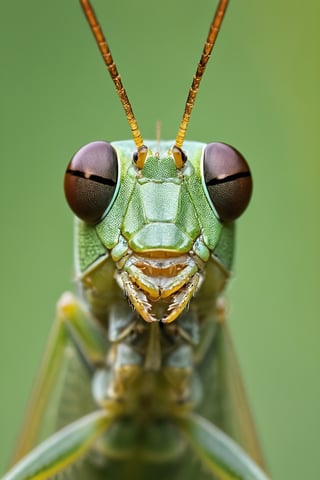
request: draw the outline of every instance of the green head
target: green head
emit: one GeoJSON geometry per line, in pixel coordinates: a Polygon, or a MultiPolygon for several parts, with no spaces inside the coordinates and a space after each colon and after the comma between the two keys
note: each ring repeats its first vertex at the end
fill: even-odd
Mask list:
{"type": "MultiPolygon", "coordinates": [[[[241,154],[228,145],[216,143],[205,145],[200,143],[184,141],[192,109],[198,92],[199,86],[227,8],[228,0],[219,1],[188,95],[179,129],[175,141],[167,142],[144,142],[130,103],[109,47],[89,1],[83,2],[83,10],[121,101],[132,133],[133,141],[116,142],[111,144],[104,142],[95,142],[84,147],[74,156],[68,167],[65,179],[65,191],[69,205],[78,218],[76,240],[76,260],[77,270],[88,293],[89,302],[99,303],[107,308],[110,279],[110,268],[105,269],[106,262],[112,259],[115,279],[142,318],[148,321],[170,322],[176,319],[199,289],[205,278],[208,265],[212,264],[226,277],[231,266],[233,251],[233,222],[247,206],[251,192],[251,179],[248,167],[241,154]],[[97,269],[104,271],[103,275],[98,273],[92,278],[91,273],[97,269]]],[[[215,294],[222,288],[223,282],[214,282],[212,287],[215,294]]]]}
{"type": "Polygon", "coordinates": [[[76,258],[78,274],[85,279],[87,272],[112,259],[117,283],[126,294],[137,311],[147,321],[171,322],[176,319],[199,289],[206,276],[206,264],[211,263],[226,274],[230,269],[233,255],[234,221],[247,206],[251,192],[251,178],[247,164],[239,152],[225,144],[214,143],[207,145],[196,142],[185,142],[184,152],[178,161],[172,148],[173,142],[161,142],[160,149],[155,142],[149,142],[143,162],[135,153],[134,143],[129,141],[115,143],[95,142],[84,147],[74,156],[68,167],[65,180],[65,191],[70,206],[77,216],[76,258]]]}

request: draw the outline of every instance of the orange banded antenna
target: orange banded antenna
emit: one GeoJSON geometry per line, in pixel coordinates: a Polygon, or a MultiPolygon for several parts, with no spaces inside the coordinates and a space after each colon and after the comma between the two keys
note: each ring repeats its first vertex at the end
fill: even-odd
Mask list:
{"type": "Polygon", "coordinates": [[[186,132],[189,122],[191,114],[199,88],[200,82],[202,78],[212,51],[214,45],[222,22],[228,5],[228,0],[220,0],[210,27],[209,31],[197,69],[192,82],[188,95],[183,116],[176,139],[176,147],[181,149],[183,144],[186,132]]]}
{"type": "Polygon", "coordinates": [[[134,141],[139,151],[140,148],[144,146],[142,137],[134,114],[126,92],[123,86],[121,78],[118,72],[117,67],[113,59],[110,49],[97,19],[94,11],[89,0],[80,0],[80,3],[93,35],[112,79],[115,85],[116,90],[121,102],[133,136],[134,141]]]}

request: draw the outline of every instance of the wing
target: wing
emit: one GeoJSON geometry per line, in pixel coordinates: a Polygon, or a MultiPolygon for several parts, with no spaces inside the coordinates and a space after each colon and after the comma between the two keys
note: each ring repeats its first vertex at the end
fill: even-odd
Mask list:
{"type": "Polygon", "coordinates": [[[93,322],[90,322],[75,298],[67,292],[62,297],[58,305],[58,312],[48,342],[35,385],[27,410],[24,423],[20,432],[19,439],[11,463],[14,464],[42,441],[61,428],[97,408],[93,401],[91,390],[91,379],[92,373],[90,366],[103,361],[106,347],[101,334],[93,322]]]}
{"type": "Polygon", "coordinates": [[[213,340],[199,366],[199,373],[205,390],[203,393],[204,399],[200,407],[199,412],[235,440],[249,455],[254,461],[264,469],[264,462],[246,392],[230,333],[226,321],[222,321],[217,323],[213,340]]]}

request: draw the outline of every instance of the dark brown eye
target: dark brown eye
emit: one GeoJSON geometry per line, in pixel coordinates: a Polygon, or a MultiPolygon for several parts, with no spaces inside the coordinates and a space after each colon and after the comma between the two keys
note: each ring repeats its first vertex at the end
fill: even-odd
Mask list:
{"type": "Polygon", "coordinates": [[[96,141],[82,147],[72,158],[67,168],[64,179],[64,188],[67,201],[72,211],[81,219],[90,224],[94,224],[99,221],[110,203],[115,192],[118,176],[118,168],[117,155],[113,147],[109,143],[101,141],[96,141]]]}
{"type": "Polygon", "coordinates": [[[227,144],[219,143],[212,143],[205,146],[203,165],[205,183],[211,200],[222,221],[231,222],[240,216],[246,208],[249,202],[252,191],[252,180],[250,171],[247,163],[243,156],[235,149],[227,144]]]}

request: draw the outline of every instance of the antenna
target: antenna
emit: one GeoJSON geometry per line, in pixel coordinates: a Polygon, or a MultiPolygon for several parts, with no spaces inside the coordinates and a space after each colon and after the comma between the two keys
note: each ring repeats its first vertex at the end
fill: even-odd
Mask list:
{"type": "Polygon", "coordinates": [[[84,13],[102,56],[106,66],[115,85],[116,90],[121,102],[132,133],[135,144],[138,150],[138,156],[146,157],[147,150],[143,143],[143,139],[140,132],[136,119],[126,92],[111,53],[110,49],[97,19],[94,11],[89,0],[80,0],[81,5],[84,13]]]}
{"type": "Polygon", "coordinates": [[[176,139],[176,144],[175,146],[181,149],[183,144],[186,132],[189,122],[191,114],[199,88],[200,82],[203,76],[208,61],[217,37],[222,22],[228,5],[228,0],[220,0],[210,27],[200,60],[189,91],[184,112],[176,139]]]}

